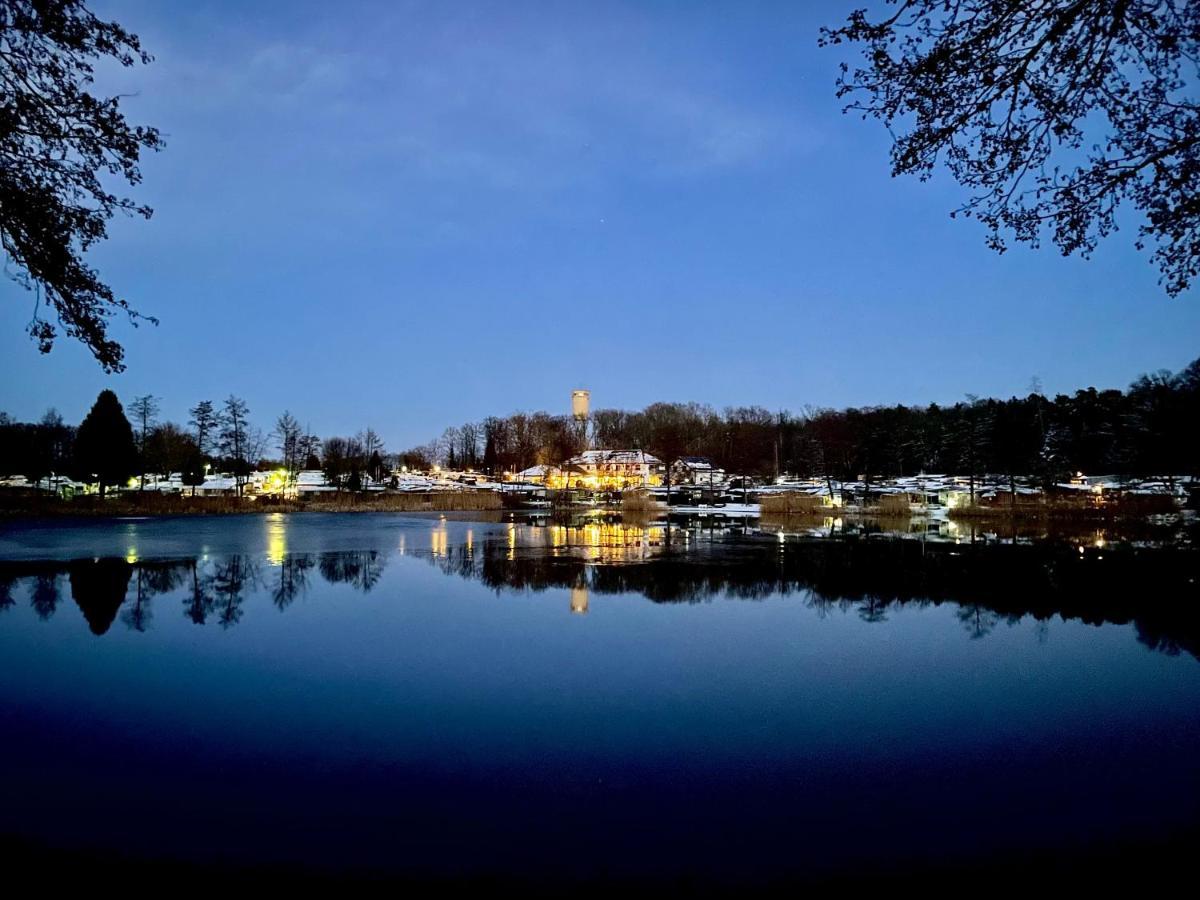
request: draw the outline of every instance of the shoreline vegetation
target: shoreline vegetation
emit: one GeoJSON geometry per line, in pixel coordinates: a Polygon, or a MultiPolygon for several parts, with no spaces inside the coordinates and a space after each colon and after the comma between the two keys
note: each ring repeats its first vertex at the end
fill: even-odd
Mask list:
{"type": "MultiPolygon", "coordinates": [[[[1089,497],[996,497],[993,502],[960,505],[943,510],[946,517],[953,521],[959,520],[983,522],[994,521],[1038,522],[1043,521],[1105,522],[1147,520],[1157,516],[1172,516],[1182,511],[1170,496],[1125,494],[1096,501],[1089,497]]],[[[798,493],[784,493],[762,497],[761,516],[773,518],[789,518],[864,517],[876,519],[906,519],[930,517],[929,510],[916,509],[903,497],[883,496],[875,503],[835,507],[822,504],[822,498],[798,493]]]]}

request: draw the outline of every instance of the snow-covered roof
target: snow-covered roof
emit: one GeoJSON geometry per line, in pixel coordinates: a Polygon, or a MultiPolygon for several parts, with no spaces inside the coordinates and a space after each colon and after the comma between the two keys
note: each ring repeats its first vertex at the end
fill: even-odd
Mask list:
{"type": "Polygon", "coordinates": [[[634,465],[660,465],[662,460],[642,450],[588,450],[567,460],[563,465],[601,465],[605,464],[634,465]]]}
{"type": "Polygon", "coordinates": [[[235,478],[231,476],[218,476],[208,478],[201,484],[197,486],[198,490],[210,491],[215,490],[235,490],[237,486],[237,482],[235,478]]]}

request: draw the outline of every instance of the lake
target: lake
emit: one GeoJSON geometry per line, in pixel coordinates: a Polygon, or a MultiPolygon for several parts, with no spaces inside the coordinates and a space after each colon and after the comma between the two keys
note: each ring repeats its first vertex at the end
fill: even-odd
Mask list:
{"type": "Polygon", "coordinates": [[[282,515],[0,523],[1,831],[13,856],[99,867],[148,863],[243,871],[520,881],[527,884],[768,885],[833,877],[962,872],[1166,870],[1195,836],[1200,818],[1200,560],[1194,547],[1100,538],[1026,540],[973,533],[933,541],[917,535],[796,533],[753,527],[664,527],[663,523],[478,521],[414,515],[282,515]]]}

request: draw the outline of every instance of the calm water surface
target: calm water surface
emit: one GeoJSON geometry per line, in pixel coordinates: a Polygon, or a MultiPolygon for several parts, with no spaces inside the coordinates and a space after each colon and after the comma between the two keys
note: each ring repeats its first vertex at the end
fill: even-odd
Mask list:
{"type": "Polygon", "coordinates": [[[1200,676],[1195,552],[1104,544],[933,543],[875,538],[827,540],[604,523],[576,527],[395,516],[277,516],[0,525],[0,834],[41,847],[87,850],[101,857],[314,867],[321,870],[579,879],[689,876],[752,882],[870,870],[886,871],[1171,847],[1200,822],[1200,676]]]}

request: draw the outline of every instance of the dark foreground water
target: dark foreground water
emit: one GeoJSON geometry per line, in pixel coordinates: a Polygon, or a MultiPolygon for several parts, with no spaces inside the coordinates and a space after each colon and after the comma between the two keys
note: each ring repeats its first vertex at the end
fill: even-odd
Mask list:
{"type": "Polygon", "coordinates": [[[1141,882],[1187,860],[1200,816],[1200,617],[1197,552],[1098,540],[1037,543],[895,540],[879,537],[826,540],[597,523],[579,527],[455,521],[401,516],[296,516],[0,525],[0,832],[8,859],[62,874],[153,862],[186,870],[517,880],[531,884],[764,885],[847,875],[986,872],[1133,873],[1141,882]]]}

